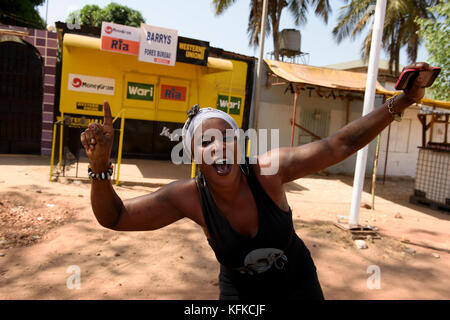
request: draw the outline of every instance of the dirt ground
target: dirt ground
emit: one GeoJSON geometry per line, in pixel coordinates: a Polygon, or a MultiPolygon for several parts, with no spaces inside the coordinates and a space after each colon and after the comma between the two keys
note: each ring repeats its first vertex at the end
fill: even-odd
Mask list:
{"type": "MultiPolygon", "coordinates": [[[[79,179],[67,177],[75,174],[76,166],[72,164],[64,174],[49,181],[49,157],[0,155],[0,299],[218,299],[219,290],[217,278],[219,267],[201,229],[193,222],[185,219],[159,230],[148,232],[116,232],[100,227],[90,208],[90,185],[86,177],[86,162],[80,163],[78,170],[79,179]],[[80,288],[69,289],[73,276],[73,265],[80,271],[80,288]]],[[[368,249],[357,249],[349,233],[336,227],[337,216],[349,216],[353,177],[314,175],[291,182],[286,187],[288,200],[292,209],[296,231],[310,249],[326,299],[450,299],[450,213],[411,204],[407,201],[413,190],[413,181],[406,179],[387,180],[384,185],[379,181],[376,188],[375,210],[371,210],[370,179],[366,180],[359,222],[378,228],[381,239],[367,241],[368,249]],[[367,281],[372,275],[371,266],[380,267],[380,289],[368,289],[367,281]]],[[[190,167],[176,166],[166,161],[125,160],[120,170],[120,178],[126,182],[114,188],[122,198],[130,198],[152,192],[170,181],[189,177],[190,167]]]]}

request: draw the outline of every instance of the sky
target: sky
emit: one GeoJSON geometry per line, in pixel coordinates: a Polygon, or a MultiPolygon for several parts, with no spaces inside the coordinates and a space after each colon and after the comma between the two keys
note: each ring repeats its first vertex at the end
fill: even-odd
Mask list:
{"type": "MultiPolygon", "coordinates": [[[[249,56],[259,56],[259,49],[248,45],[247,28],[250,4],[250,0],[238,0],[233,4],[220,16],[216,16],[211,0],[115,0],[115,2],[140,11],[148,24],[160,27],[179,30],[177,35],[210,42],[211,46],[249,56]]],[[[287,8],[284,9],[281,19],[280,31],[286,28],[294,28],[300,30],[301,36],[301,51],[309,53],[297,62],[316,66],[322,66],[355,60],[361,58],[360,49],[364,35],[353,40],[344,40],[339,44],[332,38],[332,30],[337,23],[339,8],[345,4],[343,0],[330,0],[333,10],[327,26],[312,13],[312,9],[308,16],[308,20],[305,25],[295,26],[294,21],[287,8]]],[[[102,0],[48,0],[38,8],[41,15],[45,20],[47,15],[48,25],[52,25],[57,21],[64,21],[70,12],[80,9],[87,4],[96,4],[102,8],[112,1],[102,0]]],[[[273,44],[272,39],[269,35],[265,40],[264,50],[265,58],[270,58],[269,53],[273,51],[273,44]]],[[[418,54],[418,61],[426,61],[427,55],[426,49],[421,45],[418,54]]],[[[400,56],[400,64],[407,65],[409,60],[403,50],[400,56]]],[[[389,58],[382,50],[380,58],[385,59],[389,58]]]]}

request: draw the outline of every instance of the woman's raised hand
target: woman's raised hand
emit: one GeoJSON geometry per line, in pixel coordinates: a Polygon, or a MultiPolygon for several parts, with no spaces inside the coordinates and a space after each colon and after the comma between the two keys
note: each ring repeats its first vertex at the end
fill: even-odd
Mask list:
{"type": "MultiPolygon", "coordinates": [[[[416,102],[420,101],[423,97],[425,93],[425,86],[428,79],[422,75],[420,73],[419,75],[414,81],[413,85],[408,89],[404,90],[405,95],[409,98],[415,102],[416,102]]],[[[415,69],[424,70],[432,72],[433,69],[427,63],[423,62],[416,62],[405,67],[404,69],[415,69]]]]}
{"type": "Polygon", "coordinates": [[[90,123],[85,131],[81,135],[81,142],[89,158],[91,167],[94,172],[103,172],[108,170],[109,165],[109,161],[114,135],[114,131],[112,123],[112,119],[111,110],[108,102],[104,101],[104,118],[103,125],[96,123],[90,123]]]}

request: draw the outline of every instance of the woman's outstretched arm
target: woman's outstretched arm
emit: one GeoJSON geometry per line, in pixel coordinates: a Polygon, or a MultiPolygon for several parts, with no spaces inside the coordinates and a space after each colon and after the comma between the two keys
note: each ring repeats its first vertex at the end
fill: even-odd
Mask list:
{"type": "MultiPolygon", "coordinates": [[[[92,180],[91,189],[91,203],[93,211],[99,223],[103,226],[114,230],[125,231],[136,231],[153,230],[163,227],[180,219],[185,216],[183,208],[188,204],[183,203],[184,199],[181,195],[185,195],[193,189],[190,181],[180,181],[169,184],[150,194],[128,200],[122,201],[113,188],[110,180],[98,180],[92,180]]],[[[110,154],[113,140],[114,130],[112,124],[112,118],[109,104],[105,100],[104,107],[104,121],[103,125],[96,123],[91,123],[87,129],[81,134],[81,142],[85,149],[90,161],[90,167],[94,173],[106,172],[108,170],[110,154]]]]}
{"type": "MultiPolygon", "coordinates": [[[[380,132],[394,120],[393,116],[388,110],[388,101],[385,104],[363,117],[353,121],[332,135],[324,139],[311,143],[293,148],[282,148],[270,151],[266,154],[262,156],[260,162],[267,166],[273,163],[273,157],[278,157],[279,165],[279,169],[276,174],[282,184],[319,171],[337,163],[345,159],[373,140],[380,132]]],[[[409,106],[420,99],[424,96],[423,79],[417,77],[412,88],[396,97],[393,104],[393,108],[394,112],[402,112],[409,106]]],[[[428,64],[424,63],[416,63],[406,68],[423,68],[431,70],[428,64]]]]}

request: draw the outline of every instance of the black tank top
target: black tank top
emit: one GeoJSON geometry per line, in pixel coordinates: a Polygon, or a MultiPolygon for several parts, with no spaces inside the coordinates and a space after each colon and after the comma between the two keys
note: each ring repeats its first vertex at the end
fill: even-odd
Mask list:
{"type": "Polygon", "coordinates": [[[303,277],[311,271],[315,272],[315,268],[307,248],[294,231],[291,209],[285,211],[279,208],[264,190],[257,179],[252,165],[244,164],[248,169],[247,181],[257,206],[259,224],[256,236],[252,238],[235,231],[217,206],[209,190],[207,181],[201,173],[196,179],[205,222],[210,236],[208,241],[220,265],[219,283],[222,295],[227,294],[244,298],[263,297],[274,298],[291,297],[305,294],[305,292],[299,293],[300,287],[298,281],[308,281],[303,277]]]}

